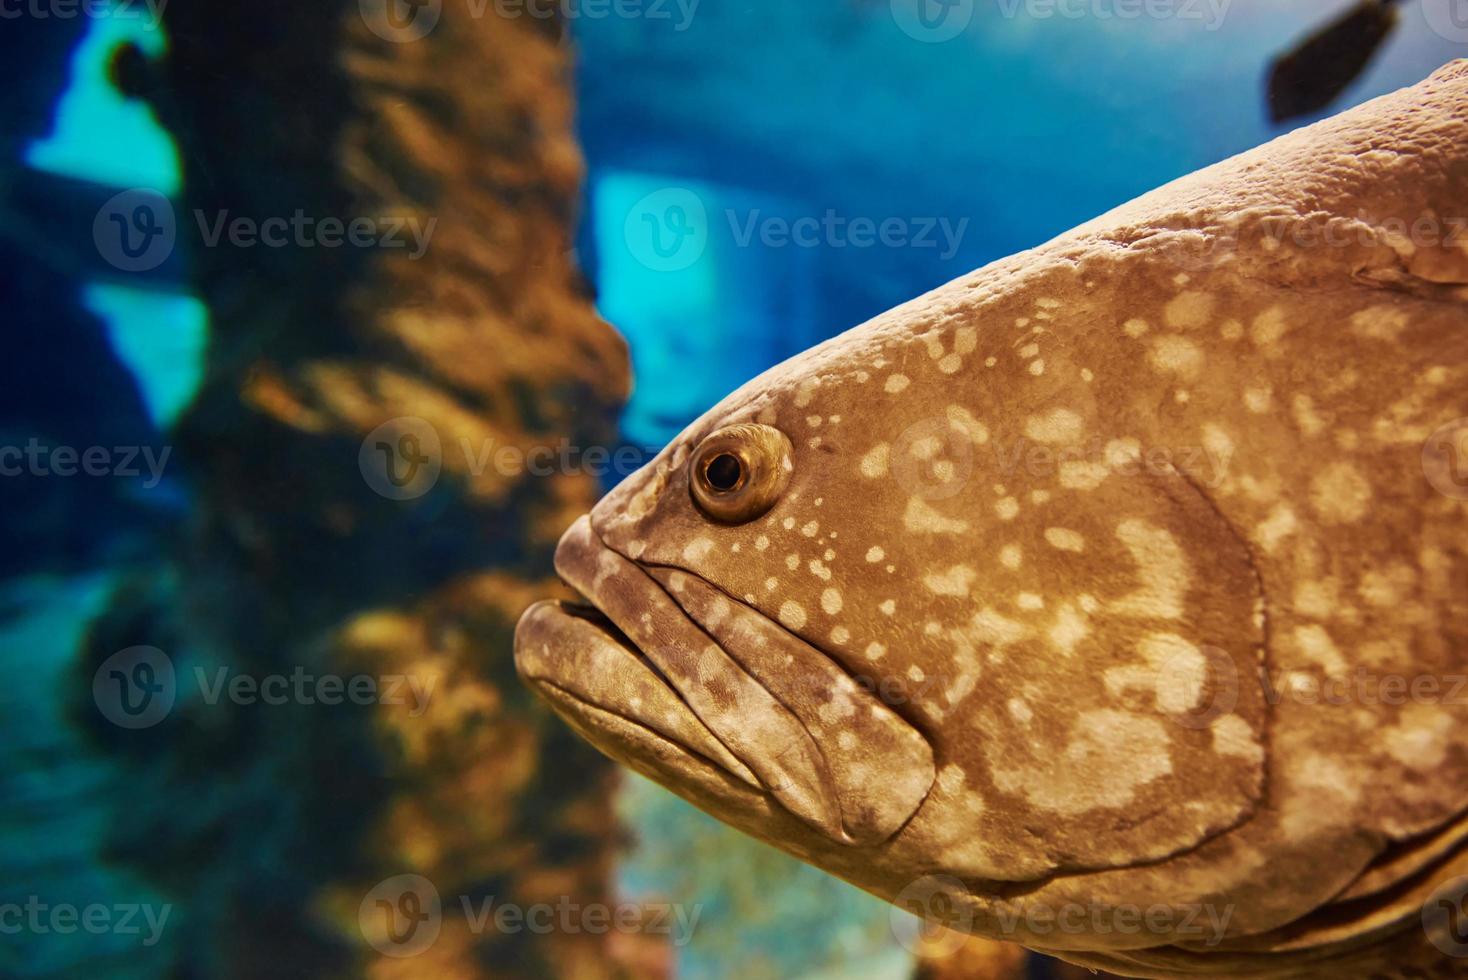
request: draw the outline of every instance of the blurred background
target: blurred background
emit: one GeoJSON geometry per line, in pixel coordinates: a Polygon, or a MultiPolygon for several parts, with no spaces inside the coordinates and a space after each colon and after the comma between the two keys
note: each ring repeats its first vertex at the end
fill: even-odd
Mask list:
{"type": "Polygon", "coordinates": [[[521,609],[557,588],[549,561],[558,533],[601,494],[734,386],[788,356],[988,261],[1034,245],[1135,195],[1318,117],[1408,84],[1468,51],[1468,3],[1410,0],[1356,66],[1306,60],[1305,73],[1344,73],[1326,105],[1273,123],[1265,82],[1274,59],[1353,4],[1309,0],[266,0],[4,0],[0,44],[13,81],[0,126],[0,290],[9,340],[0,378],[0,977],[991,978],[1073,975],[1014,948],[925,932],[903,913],[737,834],[604,760],[545,712],[514,678],[510,636],[521,609]]]}

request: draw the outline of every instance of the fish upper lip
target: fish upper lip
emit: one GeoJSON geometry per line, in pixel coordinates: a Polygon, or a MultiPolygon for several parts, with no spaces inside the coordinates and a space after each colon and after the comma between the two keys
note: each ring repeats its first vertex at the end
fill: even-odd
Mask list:
{"type": "Polygon", "coordinates": [[[564,614],[592,624],[629,652],[680,700],[687,706],[687,701],[658,665],[647,657],[633,640],[591,599],[587,597],[574,587],[566,584],[579,597],[574,600],[553,600],[564,614]]]}
{"type": "Polygon", "coordinates": [[[616,624],[592,603],[545,599],[530,606],[522,616],[515,633],[515,659],[518,672],[533,687],[552,689],[563,697],[617,717],[672,744],[762,792],[763,788],[753,774],[723,747],[659,669],[616,624]],[[594,652],[590,656],[595,663],[564,666],[545,649],[543,631],[550,628],[560,640],[566,631],[579,628],[571,624],[583,624],[579,629],[593,631],[606,648],[615,647],[619,652],[608,657],[594,652]],[[653,700],[645,713],[618,702],[618,696],[629,687],[640,692],[644,701],[653,700]],[[547,612],[553,617],[553,625],[546,624],[547,612]],[[639,669],[628,670],[634,662],[639,669]]]}
{"type": "Polygon", "coordinates": [[[585,514],[565,533],[556,551],[556,571],[597,612],[583,611],[586,627],[613,641],[665,690],[651,693],[607,650],[589,652],[560,644],[572,657],[585,662],[596,661],[597,677],[568,663],[544,662],[550,655],[544,644],[530,650],[529,635],[548,627],[534,606],[521,621],[528,640],[521,650],[521,630],[517,630],[517,660],[525,677],[559,683],[573,679],[584,690],[595,689],[603,697],[591,697],[591,703],[671,737],[670,729],[679,728],[678,745],[700,754],[780,802],[783,808],[831,838],[848,841],[828,768],[818,745],[799,719],[736,660],[637,562],[605,543],[585,514]],[[632,704],[633,689],[649,695],[687,720],[641,712],[632,704]],[[602,624],[602,616],[621,631],[609,634],[602,624]]]}

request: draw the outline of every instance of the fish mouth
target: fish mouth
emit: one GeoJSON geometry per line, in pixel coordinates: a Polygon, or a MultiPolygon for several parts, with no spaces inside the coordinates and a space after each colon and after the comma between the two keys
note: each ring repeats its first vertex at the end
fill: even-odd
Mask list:
{"type": "Polygon", "coordinates": [[[581,735],[616,759],[642,770],[635,757],[626,759],[625,744],[608,745],[607,734],[618,736],[617,742],[662,742],[661,754],[671,748],[742,783],[748,789],[764,792],[756,777],[715,738],[692,711],[663,673],[607,615],[591,602],[548,600],[534,604],[524,613],[516,629],[515,648],[517,670],[581,735]],[[614,718],[622,724],[606,724],[614,718]]]}
{"type": "Polygon", "coordinates": [[[934,778],[932,750],[924,738],[846,675],[828,656],[687,570],[641,565],[605,544],[585,515],[567,531],[556,551],[556,570],[582,601],[537,603],[524,614],[515,633],[518,672],[581,734],[608,755],[703,804],[709,797],[771,800],[825,837],[844,844],[870,844],[888,838],[916,811],[934,778]]]}

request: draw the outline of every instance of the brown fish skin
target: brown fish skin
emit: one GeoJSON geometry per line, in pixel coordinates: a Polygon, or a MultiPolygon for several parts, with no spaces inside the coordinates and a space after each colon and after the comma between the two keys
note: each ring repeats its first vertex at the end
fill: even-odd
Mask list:
{"type": "Polygon", "coordinates": [[[562,575],[617,624],[599,634],[553,605],[532,608],[516,637],[520,671],[589,740],[727,822],[907,908],[915,881],[943,874],[957,887],[945,923],[1133,976],[1298,976],[1320,968],[1345,977],[1391,942],[1425,943],[1418,916],[1432,888],[1468,868],[1450,828],[1468,809],[1468,703],[1447,690],[1468,671],[1468,517],[1441,432],[1468,408],[1468,62],[1454,62],[1427,81],[1170,184],[1041,247],[983,268],[774,368],[718,405],[570,531],[557,562],[562,575]],[[767,510],[740,522],[710,503],[705,442],[739,424],[788,438],[788,467],[767,510]],[[590,643],[627,670],[600,683],[597,705],[565,697],[565,677],[590,643]],[[633,688],[659,678],[684,706],[654,719],[633,688]],[[1387,678],[1437,682],[1407,698],[1382,694],[1387,678]],[[1398,856],[1421,839],[1426,858],[1398,856]]]}

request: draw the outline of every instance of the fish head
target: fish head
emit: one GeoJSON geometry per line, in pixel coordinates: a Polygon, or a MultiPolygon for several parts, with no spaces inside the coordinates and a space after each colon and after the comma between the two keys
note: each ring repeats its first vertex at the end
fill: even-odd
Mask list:
{"type": "Polygon", "coordinates": [[[799,852],[876,846],[897,834],[925,800],[935,777],[933,745],[912,714],[911,680],[888,676],[882,664],[898,571],[852,498],[868,491],[847,433],[859,427],[859,376],[872,380],[862,357],[836,354],[798,358],[736,392],[689,428],[567,531],[556,552],[556,571],[587,600],[585,604],[540,603],[527,612],[516,634],[517,664],[522,675],[579,731],[604,751],[733,823],[799,852]],[[849,386],[836,380],[850,360],[849,386]]]}
{"type": "MultiPolygon", "coordinates": [[[[1018,378],[989,380],[985,361],[1018,360],[1009,336],[983,332],[983,311],[957,305],[950,312],[903,308],[774,368],[717,405],[577,522],[559,544],[555,567],[586,604],[540,603],[525,614],[516,633],[518,671],[574,728],[605,752],[725,821],[887,898],[935,869],[971,880],[1031,881],[1063,870],[1125,866],[1177,853],[1243,818],[1258,795],[1258,760],[1217,758],[1208,733],[1170,723],[1157,699],[1187,700],[1206,686],[1203,640],[1182,623],[1216,623],[1235,663],[1248,665],[1256,650],[1230,628],[1251,629],[1255,585],[1243,550],[1191,487],[1100,478],[1081,486],[1065,472],[1005,471],[1015,438],[1051,447],[1081,440],[1094,408],[1077,389],[1018,367],[1018,378]],[[1191,606],[1186,568],[1211,564],[1217,587],[1191,606]]],[[[1263,719],[1255,697],[1231,726],[1251,740],[1263,719]]]]}

